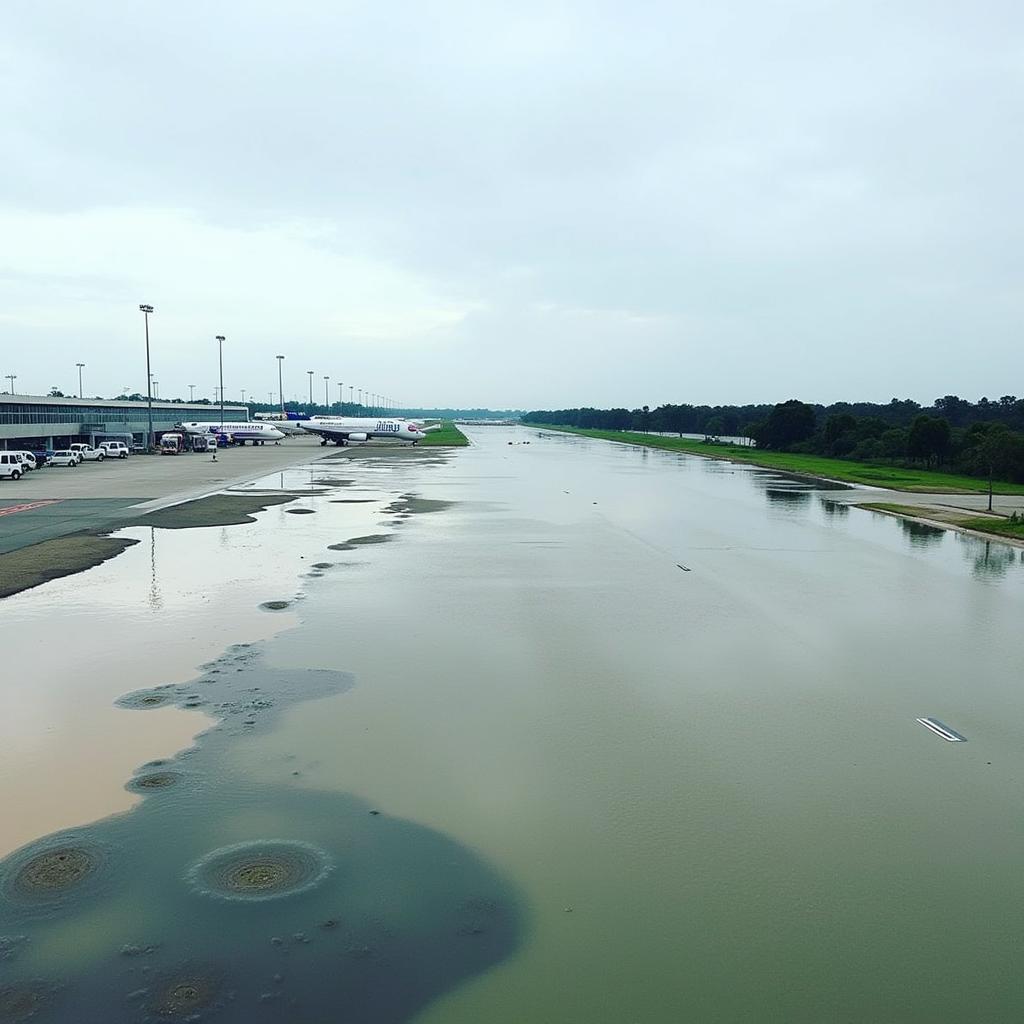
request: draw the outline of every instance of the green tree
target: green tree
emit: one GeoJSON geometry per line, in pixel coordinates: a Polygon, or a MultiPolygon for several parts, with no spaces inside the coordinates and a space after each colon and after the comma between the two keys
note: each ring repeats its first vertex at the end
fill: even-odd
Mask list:
{"type": "Polygon", "coordinates": [[[792,446],[811,437],[815,430],[816,416],[813,407],[794,399],[776,405],[768,416],[758,441],[759,446],[780,450],[786,450],[792,446]]]}

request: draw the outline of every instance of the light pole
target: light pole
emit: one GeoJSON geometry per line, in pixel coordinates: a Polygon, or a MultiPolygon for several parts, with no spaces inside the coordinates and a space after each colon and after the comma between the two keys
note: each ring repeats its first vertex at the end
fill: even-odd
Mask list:
{"type": "Polygon", "coordinates": [[[14,382],[17,378],[17,374],[9,374],[4,378],[10,380],[10,390],[11,394],[14,394],[14,382]]]}
{"type": "Polygon", "coordinates": [[[153,429],[152,408],[152,376],[150,370],[150,351],[148,325],[148,316],[155,311],[151,304],[140,304],[139,309],[144,313],[145,325],[147,380],[148,431],[147,438],[147,449],[152,449],[155,441],[153,429]]]}
{"type": "Polygon", "coordinates": [[[215,337],[218,342],[219,358],[220,400],[220,424],[221,430],[223,430],[224,418],[224,397],[223,374],[223,365],[222,346],[226,336],[219,335],[215,337]]]}
{"type": "Polygon", "coordinates": [[[324,375],[325,387],[325,411],[329,412],[329,375],[324,375]]]}
{"type": "Polygon", "coordinates": [[[194,400],[194,394],[195,384],[189,384],[188,386],[190,390],[190,396],[189,400],[191,404],[194,400]]]}
{"type": "Polygon", "coordinates": [[[75,364],[78,368],[79,378],[79,395],[80,401],[83,397],[82,376],[82,369],[86,364],[80,362],[75,364]]]}
{"type": "Polygon", "coordinates": [[[279,370],[279,396],[282,420],[285,418],[285,412],[283,395],[282,374],[282,367],[284,358],[284,355],[277,355],[279,370]]]}
{"type": "Polygon", "coordinates": [[[159,395],[158,390],[159,382],[155,380],[152,383],[153,397],[159,400],[159,395]]]}
{"type": "Polygon", "coordinates": [[[362,409],[363,403],[363,389],[358,387],[359,405],[362,409]]]}
{"type": "Polygon", "coordinates": [[[338,386],[339,390],[339,415],[343,413],[343,383],[339,382],[337,386],[338,386]]]}
{"type": "Polygon", "coordinates": [[[311,407],[313,403],[313,376],[315,371],[309,369],[307,372],[309,376],[309,403],[311,407]]]}
{"type": "Polygon", "coordinates": [[[241,389],[242,402],[243,406],[245,403],[245,399],[246,389],[242,388],[244,389],[241,389]]]}

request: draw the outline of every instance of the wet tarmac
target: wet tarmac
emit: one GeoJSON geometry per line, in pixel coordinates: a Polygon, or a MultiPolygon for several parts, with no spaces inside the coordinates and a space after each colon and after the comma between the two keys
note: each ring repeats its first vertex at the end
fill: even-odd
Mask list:
{"type": "Polygon", "coordinates": [[[310,492],[235,526],[122,531],[137,543],[109,563],[5,600],[3,630],[19,672],[3,676],[0,781],[0,1018],[86,1022],[211,1019],[230,1021],[612,1022],[1019,1019],[1024,1003],[1016,975],[1018,863],[1024,844],[1016,781],[1024,769],[1016,635],[1024,598],[1020,551],[851,509],[831,491],[747,467],[530,431],[479,427],[469,450],[361,458],[283,471],[240,490],[310,492]],[[937,718],[971,741],[947,744],[917,721],[937,718]]]}

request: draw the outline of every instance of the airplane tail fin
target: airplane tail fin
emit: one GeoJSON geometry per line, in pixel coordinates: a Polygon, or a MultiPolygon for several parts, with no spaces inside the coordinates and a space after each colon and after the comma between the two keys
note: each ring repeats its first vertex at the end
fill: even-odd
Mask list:
{"type": "Polygon", "coordinates": [[[307,420],[310,418],[309,414],[289,411],[286,411],[286,418],[291,421],[302,420],[307,420]]]}

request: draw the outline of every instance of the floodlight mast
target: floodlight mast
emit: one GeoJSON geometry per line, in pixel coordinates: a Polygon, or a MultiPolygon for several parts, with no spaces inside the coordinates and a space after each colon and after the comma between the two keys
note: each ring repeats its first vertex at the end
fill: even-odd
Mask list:
{"type": "Polygon", "coordinates": [[[151,304],[140,304],[139,309],[144,313],[145,327],[146,360],[147,374],[147,404],[148,422],[147,449],[151,451],[155,443],[155,438],[153,430],[152,397],[152,377],[150,369],[150,350],[148,324],[148,316],[155,311],[151,304]]]}
{"type": "Polygon", "coordinates": [[[214,337],[218,342],[219,353],[220,403],[220,431],[223,432],[224,422],[224,397],[223,374],[223,363],[222,348],[225,336],[218,335],[214,337]]]}

